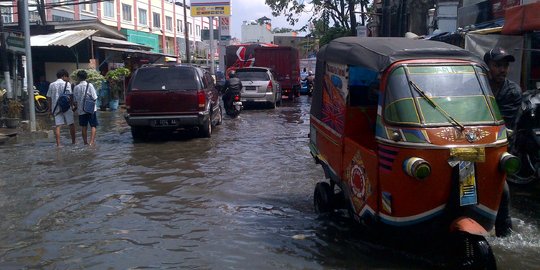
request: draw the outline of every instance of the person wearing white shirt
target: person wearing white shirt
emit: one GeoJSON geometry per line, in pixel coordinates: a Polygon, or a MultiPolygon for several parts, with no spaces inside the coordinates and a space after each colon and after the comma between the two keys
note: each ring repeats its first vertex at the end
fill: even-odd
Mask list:
{"type": "Polygon", "coordinates": [[[64,93],[71,96],[71,86],[69,82],[69,73],[64,69],[62,69],[57,72],[57,80],[49,85],[47,96],[48,101],[51,106],[49,106],[49,114],[53,116],[55,121],[55,134],[57,147],[60,147],[60,130],[61,126],[65,125],[69,126],[72,144],[75,144],[75,133],[74,118],[73,111],[70,109],[62,113],[59,107],[58,109],[57,102],[60,96],[64,93]]]}
{"type": "Polygon", "coordinates": [[[88,111],[84,111],[84,105],[85,99],[90,100],[90,99],[95,101],[97,98],[97,94],[95,89],[93,85],[85,80],[88,78],[87,71],[81,70],[77,72],[77,76],[79,83],[78,85],[74,87],[74,98],[78,114],[79,114],[79,124],[81,127],[82,137],[85,145],[88,144],[87,136],[88,136],[88,124],[91,128],[90,142],[88,143],[93,146],[95,144],[96,130],[97,125],[98,127],[97,112],[96,114],[97,109],[95,103],[92,110],[88,111]]]}

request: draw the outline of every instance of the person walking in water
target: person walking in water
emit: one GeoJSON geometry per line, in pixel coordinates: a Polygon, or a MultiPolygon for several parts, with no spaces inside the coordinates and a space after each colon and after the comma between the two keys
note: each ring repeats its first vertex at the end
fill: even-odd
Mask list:
{"type": "Polygon", "coordinates": [[[95,142],[96,132],[96,128],[98,125],[97,115],[96,110],[97,112],[95,102],[93,108],[83,108],[86,106],[84,104],[85,100],[97,100],[97,94],[95,89],[93,85],[85,80],[88,78],[87,71],[81,70],[77,72],[77,76],[79,83],[78,85],[74,87],[74,96],[76,104],[77,111],[79,116],[79,124],[81,128],[82,138],[85,145],[89,144],[94,146],[95,142]],[[88,144],[88,124],[91,128],[90,137],[90,141],[88,144]]]}
{"type": "MultiPolygon", "coordinates": [[[[61,95],[67,95],[72,96],[71,86],[69,82],[69,74],[65,69],[61,69],[56,73],[57,80],[49,85],[49,88],[47,92],[47,97],[48,101],[51,106],[49,106],[49,112],[54,118],[55,123],[54,128],[57,147],[61,147],[60,138],[60,134],[61,126],[65,125],[69,126],[70,133],[73,145],[76,142],[75,137],[74,114],[72,109],[68,109],[64,113],[58,105],[58,100],[61,95]]],[[[70,98],[70,102],[72,102],[72,98],[70,98]]]]}

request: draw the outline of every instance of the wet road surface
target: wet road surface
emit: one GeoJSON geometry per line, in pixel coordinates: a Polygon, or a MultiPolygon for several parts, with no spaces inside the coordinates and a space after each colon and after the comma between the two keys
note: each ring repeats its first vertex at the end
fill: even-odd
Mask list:
{"type": "MultiPolygon", "coordinates": [[[[308,147],[309,117],[309,98],[303,95],[297,103],[285,102],[275,110],[252,109],[243,111],[238,119],[224,118],[223,124],[214,129],[212,138],[206,139],[187,136],[162,136],[149,142],[134,142],[121,112],[100,112],[97,144],[94,148],[83,146],[79,129],[76,146],[69,145],[67,129],[63,129],[62,141],[65,147],[56,149],[53,137],[43,138],[21,136],[0,146],[0,269],[280,269],[392,269],[431,268],[421,259],[365,241],[357,233],[346,217],[320,218],[313,212],[312,196],[315,183],[324,179],[324,172],[311,158],[308,147]]],[[[489,238],[500,269],[533,269],[540,265],[539,208],[540,188],[522,189],[512,187],[512,210],[516,232],[507,239],[489,238]]]]}

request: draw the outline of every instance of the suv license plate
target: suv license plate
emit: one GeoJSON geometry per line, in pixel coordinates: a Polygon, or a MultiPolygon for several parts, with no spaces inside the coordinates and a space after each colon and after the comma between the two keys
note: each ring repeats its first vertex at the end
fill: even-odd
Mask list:
{"type": "Polygon", "coordinates": [[[154,126],[158,127],[162,127],[175,126],[177,125],[177,120],[175,119],[160,119],[156,120],[153,120],[154,124],[154,126]]]}

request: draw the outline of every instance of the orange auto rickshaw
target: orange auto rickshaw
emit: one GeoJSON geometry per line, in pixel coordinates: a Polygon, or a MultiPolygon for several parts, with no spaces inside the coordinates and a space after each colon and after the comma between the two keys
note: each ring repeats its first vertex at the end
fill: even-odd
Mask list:
{"type": "MultiPolygon", "coordinates": [[[[519,160],[507,152],[507,130],[489,86],[486,66],[478,57],[458,47],[441,42],[403,38],[343,37],[334,40],[320,49],[317,58],[315,82],[310,119],[310,151],[316,162],[321,164],[329,181],[317,183],[314,192],[315,210],[320,213],[331,212],[338,208],[346,208],[351,216],[364,227],[384,234],[421,241],[452,241],[448,245],[459,258],[452,262],[461,267],[495,267],[496,262],[485,236],[492,232],[499,214],[508,216],[508,202],[505,178],[519,169],[519,160]]],[[[509,225],[500,221],[501,226],[509,225]]]]}

